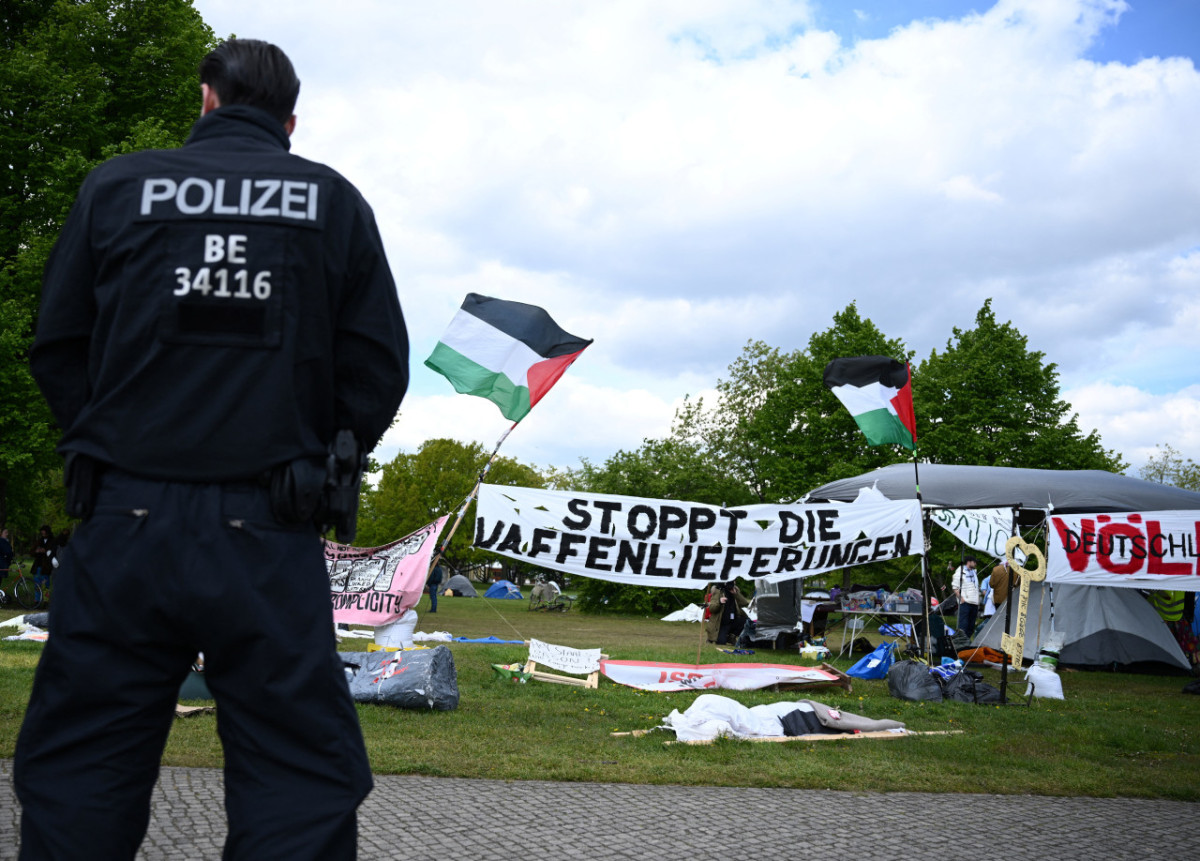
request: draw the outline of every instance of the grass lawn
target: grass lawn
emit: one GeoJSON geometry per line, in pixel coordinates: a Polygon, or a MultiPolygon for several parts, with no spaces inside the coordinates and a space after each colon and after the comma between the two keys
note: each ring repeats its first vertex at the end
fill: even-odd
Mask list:
{"type": "MultiPolygon", "coordinates": [[[[416,712],[375,705],[357,706],[375,773],[485,778],[777,787],[874,791],[982,792],[1085,796],[1121,796],[1200,801],[1200,697],[1180,693],[1188,678],[1093,672],[1062,672],[1065,701],[1035,700],[1031,707],[912,703],[891,698],[883,681],[855,681],[853,693],[828,686],[793,691],[719,692],[749,705],[808,697],[866,717],[899,719],[915,731],[962,730],[961,734],[881,740],[762,744],[723,740],[711,746],[670,745],[671,733],[614,738],[610,732],[654,728],[672,709],[685,710],[697,693],[645,693],[602,680],[598,690],[535,682],[516,684],[500,679],[490,665],[523,661],[528,655],[524,645],[450,644],[458,674],[460,707],[450,712],[416,712]]],[[[528,612],[526,602],[441,598],[437,615],[427,614],[428,598],[421,599],[419,631],[445,630],[455,636],[537,639],[574,648],[602,648],[611,658],[685,662],[696,661],[700,626],[632,617],[528,612]]],[[[0,641],[0,756],[11,757],[41,645],[0,641]]],[[[222,759],[212,714],[177,720],[162,761],[169,766],[220,766],[222,759]]],[[[700,662],[802,663],[795,652],[761,651],[751,656],[726,655],[704,645],[700,662]]],[[[1023,675],[1010,672],[1010,700],[1024,692],[1023,675]]],[[[367,640],[346,639],[342,649],[365,651],[367,640]]],[[[984,670],[987,681],[999,687],[999,670],[984,670]]],[[[833,661],[844,670],[853,661],[833,661]]]]}

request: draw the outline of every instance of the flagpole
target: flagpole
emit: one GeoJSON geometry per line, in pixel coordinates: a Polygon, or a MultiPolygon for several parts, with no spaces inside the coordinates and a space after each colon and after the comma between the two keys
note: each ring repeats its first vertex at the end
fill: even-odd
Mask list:
{"type": "Polygon", "coordinates": [[[926,639],[926,648],[930,666],[933,666],[934,656],[934,650],[931,636],[929,607],[932,594],[932,585],[929,567],[928,550],[922,494],[920,488],[919,471],[916,444],[914,437],[913,456],[915,491],[920,513],[922,546],[921,551],[924,615],[926,639]]]}
{"type": "Polygon", "coordinates": [[[498,456],[498,451],[509,435],[518,425],[519,421],[513,423],[502,435],[497,442],[491,455],[481,471],[474,486],[463,502],[459,509],[455,520],[447,533],[443,537],[434,553],[430,566],[430,572],[439,563],[447,548],[456,530],[464,517],[469,506],[476,497],[480,487],[498,456]]]}
{"type": "MultiPolygon", "coordinates": [[[[920,488],[919,469],[919,462],[917,450],[917,437],[915,429],[915,415],[913,415],[914,426],[911,430],[913,439],[912,458],[914,469],[914,484],[921,526],[921,542],[922,585],[926,642],[926,650],[930,666],[933,666],[935,653],[930,628],[930,599],[932,598],[933,588],[929,559],[929,553],[922,493],[920,488]]],[[[906,361],[905,366],[910,386],[912,377],[910,365],[906,361]]]]}
{"type": "Polygon", "coordinates": [[[901,442],[887,429],[873,436],[874,422],[862,419],[886,408],[905,428],[912,439],[915,490],[921,526],[922,585],[928,654],[932,664],[933,651],[929,628],[929,602],[932,596],[932,582],[928,557],[925,518],[919,478],[916,426],[911,387],[912,381],[911,365],[885,356],[858,356],[832,359],[825,367],[823,382],[849,411],[871,446],[891,442],[909,447],[908,442],[901,442]],[[860,394],[866,390],[873,392],[864,399],[860,394]],[[898,374],[903,369],[903,378],[898,374]]]}

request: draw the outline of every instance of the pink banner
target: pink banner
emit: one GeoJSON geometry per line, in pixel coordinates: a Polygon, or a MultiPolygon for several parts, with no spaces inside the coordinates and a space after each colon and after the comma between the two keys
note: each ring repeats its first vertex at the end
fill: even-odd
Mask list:
{"type": "Polygon", "coordinates": [[[439,536],[447,520],[447,515],[403,538],[382,547],[362,548],[325,541],[325,557],[329,576],[334,619],[336,623],[357,624],[378,627],[394,621],[417,604],[424,590],[431,559],[439,536]]]}
{"type": "Polygon", "coordinates": [[[702,665],[620,660],[605,660],[600,663],[601,672],[613,682],[644,690],[669,692],[674,691],[719,689],[740,690],[756,690],[777,684],[838,683],[839,676],[821,669],[787,665],[761,664],[718,664],[702,665]]]}

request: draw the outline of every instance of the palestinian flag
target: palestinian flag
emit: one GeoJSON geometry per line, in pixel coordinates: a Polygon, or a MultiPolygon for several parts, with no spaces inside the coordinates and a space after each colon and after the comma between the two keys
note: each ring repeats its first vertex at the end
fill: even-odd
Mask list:
{"type": "Polygon", "coordinates": [[[835,359],[829,363],[824,372],[824,383],[851,413],[870,445],[894,443],[915,451],[916,437],[915,414],[913,406],[910,369],[908,365],[882,355],[835,359]]]}
{"type": "Polygon", "coordinates": [[[471,293],[466,298],[425,365],[446,377],[458,392],[484,397],[496,403],[505,417],[519,422],[553,386],[566,370],[592,341],[579,338],[561,329],[544,309],[531,305],[496,299],[471,293]]]}

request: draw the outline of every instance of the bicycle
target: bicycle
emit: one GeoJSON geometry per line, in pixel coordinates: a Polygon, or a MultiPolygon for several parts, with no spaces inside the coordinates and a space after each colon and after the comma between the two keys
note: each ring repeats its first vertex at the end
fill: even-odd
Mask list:
{"type": "Polygon", "coordinates": [[[544,583],[538,583],[532,590],[528,608],[530,611],[541,610],[552,612],[569,612],[574,599],[564,596],[557,588],[544,583]]]}
{"type": "Polygon", "coordinates": [[[20,605],[28,610],[40,609],[43,605],[45,595],[41,585],[36,582],[32,577],[27,576],[22,565],[14,560],[9,569],[10,576],[15,570],[15,580],[12,585],[12,594],[20,605]]]}

